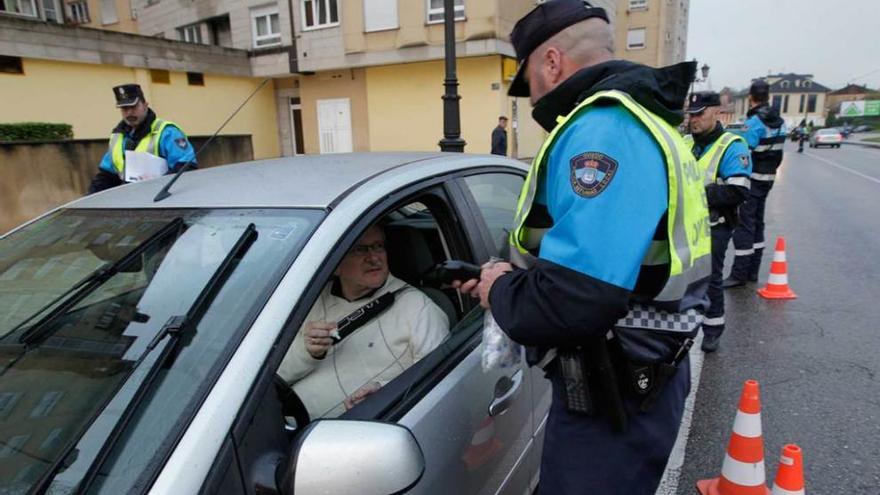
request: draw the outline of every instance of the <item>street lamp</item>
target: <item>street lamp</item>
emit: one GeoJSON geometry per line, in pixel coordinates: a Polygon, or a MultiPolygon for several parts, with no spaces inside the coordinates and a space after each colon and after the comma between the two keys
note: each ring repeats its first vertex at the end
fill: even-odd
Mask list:
{"type": "Polygon", "coordinates": [[[454,0],[444,0],[445,65],[446,73],[444,84],[446,92],[442,98],[444,103],[444,138],[438,143],[442,152],[463,152],[466,143],[460,136],[460,120],[459,103],[460,97],[457,92],[456,60],[454,18],[454,0]]]}

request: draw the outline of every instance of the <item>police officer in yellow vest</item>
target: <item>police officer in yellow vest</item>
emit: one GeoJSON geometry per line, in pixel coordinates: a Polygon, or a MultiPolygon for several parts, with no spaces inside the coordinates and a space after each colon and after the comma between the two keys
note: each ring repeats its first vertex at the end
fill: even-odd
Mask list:
{"type": "Polygon", "coordinates": [[[675,126],[682,122],[686,94],[695,72],[694,62],[658,69],[613,59],[613,33],[604,10],[581,0],[550,0],[540,4],[517,23],[510,37],[521,67],[508,92],[513,96],[530,96],[534,119],[550,133],[532,164],[520,198],[511,238],[511,262],[484,266],[480,279],[462,283],[461,291],[472,294],[491,310],[500,327],[514,340],[529,347],[530,362],[545,367],[554,395],[545,433],[539,490],[540,495],[603,494],[647,495],[655,493],[676,437],[690,385],[688,350],[709,304],[706,295],[711,263],[709,221],[701,171],[675,126]]]}
{"type": "Polygon", "coordinates": [[[90,194],[126,183],[126,151],[145,153],[164,159],[167,167],[166,173],[173,173],[188,162],[196,165],[195,153],[185,134],[176,124],[159,118],[149,107],[140,86],[136,84],[125,84],[113,88],[116,104],[122,115],[122,119],[112,132],[108,149],[99,165],[99,171],[91,182],[88,192],[90,194]]]}
{"type": "Polygon", "coordinates": [[[704,352],[713,352],[717,349],[725,326],[724,297],[722,285],[725,255],[734,229],[738,223],[737,208],[748,198],[752,168],[750,152],[745,139],[724,129],[717,119],[721,103],[719,94],[715,92],[700,92],[690,95],[687,111],[688,115],[688,126],[691,133],[692,151],[705,175],[706,193],[710,214],[712,246],[712,271],[708,291],[710,306],[705,315],[703,326],[704,339],[701,347],[704,352]]]}

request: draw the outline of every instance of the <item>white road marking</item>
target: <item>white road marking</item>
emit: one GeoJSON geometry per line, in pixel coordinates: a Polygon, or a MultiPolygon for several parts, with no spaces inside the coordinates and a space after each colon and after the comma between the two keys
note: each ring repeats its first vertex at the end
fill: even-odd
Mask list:
{"type": "Polygon", "coordinates": [[[838,164],[829,160],[814,154],[810,153],[803,153],[806,155],[815,159],[823,162],[835,167],[871,181],[880,184],[880,179],[873,177],[867,175],[844,166],[838,164]]]}
{"type": "Polygon", "coordinates": [[[704,354],[700,347],[703,339],[701,331],[690,350],[691,380],[691,389],[686,401],[682,420],[679,431],[662,479],[655,495],[676,495],[683,465],[693,417],[696,396],[700,382],[704,354]]]}

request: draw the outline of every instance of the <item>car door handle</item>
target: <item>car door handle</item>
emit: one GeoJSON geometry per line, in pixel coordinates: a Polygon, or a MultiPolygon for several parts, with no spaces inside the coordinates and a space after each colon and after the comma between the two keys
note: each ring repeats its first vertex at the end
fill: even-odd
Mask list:
{"type": "Polygon", "coordinates": [[[503,377],[498,383],[498,385],[506,385],[502,382],[508,382],[509,384],[499,396],[496,391],[496,397],[490,405],[488,409],[489,416],[496,416],[502,414],[508,410],[510,406],[521,390],[523,378],[523,370],[519,369],[511,378],[503,377]]]}

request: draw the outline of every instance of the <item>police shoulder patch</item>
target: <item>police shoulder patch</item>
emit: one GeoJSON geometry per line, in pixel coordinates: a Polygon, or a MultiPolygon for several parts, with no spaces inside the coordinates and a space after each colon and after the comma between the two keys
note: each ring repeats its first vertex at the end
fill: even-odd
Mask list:
{"type": "Polygon", "coordinates": [[[186,149],[188,145],[187,140],[184,138],[179,138],[175,140],[175,143],[182,149],[186,149]]]}
{"type": "Polygon", "coordinates": [[[586,152],[571,158],[570,163],[570,182],[575,193],[586,198],[594,198],[607,188],[614,176],[618,167],[617,161],[602,152],[586,152]]]}
{"type": "Polygon", "coordinates": [[[742,154],[737,157],[740,159],[742,167],[744,168],[748,168],[749,164],[749,156],[744,154],[742,154]]]}

